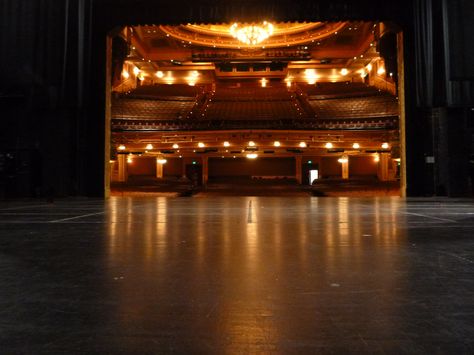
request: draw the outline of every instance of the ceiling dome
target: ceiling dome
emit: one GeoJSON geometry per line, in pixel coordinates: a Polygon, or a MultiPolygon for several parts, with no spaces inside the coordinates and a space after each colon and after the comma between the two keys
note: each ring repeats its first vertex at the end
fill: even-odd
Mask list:
{"type": "Polygon", "coordinates": [[[326,23],[322,22],[288,23],[272,23],[264,21],[261,23],[244,23],[222,24],[189,24],[177,26],[161,25],[160,29],[168,35],[177,39],[193,44],[210,47],[225,48],[239,48],[266,47],[268,48],[298,45],[321,40],[334,35],[345,27],[347,23],[343,22],[326,23]],[[250,38],[247,42],[235,34],[235,28],[245,29],[253,34],[247,36],[255,35],[254,39],[250,38]],[[259,30],[265,32],[256,34],[259,30]]]}

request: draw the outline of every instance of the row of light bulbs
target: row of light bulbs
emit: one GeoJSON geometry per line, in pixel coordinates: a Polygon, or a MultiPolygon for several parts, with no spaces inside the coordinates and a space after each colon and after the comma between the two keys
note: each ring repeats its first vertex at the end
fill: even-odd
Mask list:
{"type": "MultiPolygon", "coordinates": [[[[340,163],[346,163],[349,161],[348,156],[345,155],[338,159],[339,164],[340,163]]],[[[245,156],[249,159],[256,159],[259,155],[255,153],[249,153],[245,156]]],[[[157,158],[156,161],[158,164],[162,165],[167,163],[167,159],[161,158],[157,158]]],[[[130,154],[127,158],[127,163],[131,164],[133,162],[133,158],[130,154]]],[[[375,154],[374,157],[374,161],[379,163],[380,159],[380,158],[379,154],[375,154]]],[[[237,156],[233,156],[234,158],[237,156]]]]}
{"type": "MultiPolygon", "coordinates": [[[[381,145],[382,150],[383,149],[387,149],[390,147],[389,143],[385,142],[384,141],[381,145]]],[[[325,143],[325,148],[330,149],[334,147],[333,143],[329,142],[325,143]]],[[[303,141],[299,143],[299,147],[303,148],[307,147],[307,143],[303,141]]],[[[352,149],[357,149],[361,148],[359,143],[353,143],[352,147],[354,148],[352,149]]],[[[248,144],[249,147],[255,147],[256,145],[257,144],[253,141],[249,141],[248,144]]],[[[119,145],[118,150],[122,151],[126,150],[126,146],[124,145],[119,145]]],[[[153,149],[153,145],[151,144],[147,144],[145,148],[147,150],[151,150],[153,149]]],[[[202,142],[198,142],[198,144],[197,144],[199,148],[204,148],[206,145],[202,142]]],[[[281,145],[282,144],[278,141],[274,141],[273,144],[276,147],[280,147],[281,145]]],[[[228,141],[224,141],[223,144],[224,147],[228,147],[231,145],[228,141]]],[[[175,143],[172,146],[173,149],[179,149],[179,144],[175,143]]]]}

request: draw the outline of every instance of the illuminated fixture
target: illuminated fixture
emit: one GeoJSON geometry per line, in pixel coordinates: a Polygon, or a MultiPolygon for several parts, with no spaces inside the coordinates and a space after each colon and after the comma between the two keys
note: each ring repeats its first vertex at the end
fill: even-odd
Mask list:
{"type": "Polygon", "coordinates": [[[315,69],[306,69],[304,73],[307,83],[311,85],[315,84],[318,78],[317,74],[315,69]]]}
{"type": "Polygon", "coordinates": [[[146,146],[146,150],[152,150],[153,149],[153,145],[151,144],[147,144],[146,146]]]}
{"type": "Polygon", "coordinates": [[[157,71],[155,75],[159,78],[163,78],[164,77],[164,73],[161,71],[157,71]]]}
{"type": "Polygon", "coordinates": [[[172,147],[174,148],[172,149],[178,149],[179,147],[180,146],[176,143],[175,144],[174,143],[172,147]]]}
{"type": "Polygon", "coordinates": [[[251,141],[249,141],[248,144],[248,146],[253,147],[255,146],[255,142],[251,141]]]}
{"type": "Polygon", "coordinates": [[[157,163],[162,165],[166,163],[167,161],[166,159],[160,158],[158,160],[157,158],[157,163]]]}
{"type": "Polygon", "coordinates": [[[380,67],[377,71],[378,76],[379,75],[383,75],[385,73],[385,69],[384,67],[380,67]]]}
{"type": "Polygon", "coordinates": [[[346,68],[342,68],[344,69],[341,69],[340,74],[344,76],[348,74],[349,73],[347,69],[346,68]]]}
{"type": "Polygon", "coordinates": [[[381,149],[388,149],[389,148],[389,144],[387,142],[383,142],[385,143],[382,143],[381,147],[383,148],[381,149]]]}
{"type": "Polygon", "coordinates": [[[118,150],[123,150],[121,151],[125,150],[126,150],[126,149],[125,145],[120,145],[118,148],[118,150]]]}
{"type": "Polygon", "coordinates": [[[359,71],[360,75],[361,78],[365,78],[368,74],[365,70],[366,69],[362,69],[359,71]]]}
{"type": "Polygon", "coordinates": [[[171,71],[168,71],[167,75],[166,76],[165,78],[164,76],[164,80],[167,84],[172,85],[175,80],[175,78],[173,76],[171,71]]]}
{"type": "Polygon", "coordinates": [[[229,147],[230,145],[231,144],[227,141],[226,141],[224,142],[223,143],[224,147],[229,147]]]}
{"type": "Polygon", "coordinates": [[[196,83],[197,79],[199,75],[199,72],[195,70],[194,71],[190,71],[188,76],[186,78],[187,82],[189,86],[194,86],[196,83]]]}
{"type": "Polygon", "coordinates": [[[300,142],[299,145],[299,147],[303,148],[307,147],[307,144],[304,142],[300,142]]]}
{"type": "Polygon", "coordinates": [[[260,25],[255,24],[244,26],[240,25],[242,24],[235,23],[231,26],[229,30],[231,35],[239,41],[248,45],[255,45],[261,42],[270,37],[273,33],[274,27],[270,22],[265,21],[260,25]]]}
{"type": "Polygon", "coordinates": [[[372,70],[372,64],[369,63],[366,67],[368,72],[371,72],[372,70]]]}
{"type": "Polygon", "coordinates": [[[138,79],[141,81],[143,81],[145,78],[143,74],[144,73],[140,73],[138,76],[138,79]]]}
{"type": "Polygon", "coordinates": [[[258,154],[254,153],[250,153],[245,156],[249,159],[256,159],[258,156],[258,154]]]}
{"type": "Polygon", "coordinates": [[[276,147],[280,147],[280,145],[281,145],[279,141],[275,141],[273,145],[276,147]]]}
{"type": "Polygon", "coordinates": [[[137,76],[138,76],[139,72],[140,74],[140,69],[138,67],[134,67],[133,70],[134,75],[137,76]]]}
{"type": "Polygon", "coordinates": [[[287,87],[291,87],[292,83],[289,79],[286,83],[287,87]]]}
{"type": "Polygon", "coordinates": [[[124,79],[128,79],[130,76],[128,72],[129,71],[123,70],[122,72],[122,76],[124,79]]]}
{"type": "Polygon", "coordinates": [[[199,142],[198,145],[199,148],[204,148],[205,146],[205,144],[201,142],[199,142]]]}
{"type": "Polygon", "coordinates": [[[347,163],[348,161],[348,157],[344,155],[345,156],[343,156],[340,158],[338,160],[339,163],[347,163]]]}
{"type": "Polygon", "coordinates": [[[354,143],[352,147],[355,149],[359,149],[360,147],[359,143],[354,143]]]}
{"type": "Polygon", "coordinates": [[[131,164],[133,162],[133,158],[131,154],[129,154],[127,158],[127,163],[131,164]]]}
{"type": "Polygon", "coordinates": [[[263,78],[261,80],[261,85],[262,87],[266,87],[267,81],[267,79],[263,78]]]}
{"type": "Polygon", "coordinates": [[[325,144],[325,146],[328,150],[329,149],[333,148],[333,144],[329,142],[325,144]]]}
{"type": "Polygon", "coordinates": [[[374,155],[374,162],[379,162],[380,159],[379,154],[375,154],[377,155],[374,155]]]}

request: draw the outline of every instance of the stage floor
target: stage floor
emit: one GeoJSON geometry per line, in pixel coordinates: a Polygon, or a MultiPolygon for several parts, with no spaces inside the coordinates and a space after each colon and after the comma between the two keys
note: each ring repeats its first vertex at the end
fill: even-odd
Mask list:
{"type": "Polygon", "coordinates": [[[113,197],[108,200],[72,199],[46,203],[42,201],[0,202],[0,350],[1,354],[60,353],[215,353],[307,353],[458,354],[474,352],[474,200],[437,199],[297,197],[113,197]]]}

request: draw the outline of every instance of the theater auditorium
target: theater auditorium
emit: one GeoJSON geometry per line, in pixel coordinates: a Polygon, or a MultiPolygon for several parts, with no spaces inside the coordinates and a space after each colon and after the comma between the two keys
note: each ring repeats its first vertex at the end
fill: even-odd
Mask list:
{"type": "Polygon", "coordinates": [[[380,3],[372,0],[294,1],[217,0],[172,2],[159,0],[4,0],[0,6],[0,229],[0,350],[11,354],[50,353],[313,353],[466,354],[474,352],[473,292],[474,229],[474,54],[469,35],[473,32],[474,5],[468,0],[421,0],[380,3]]]}

